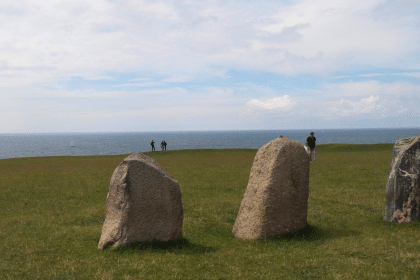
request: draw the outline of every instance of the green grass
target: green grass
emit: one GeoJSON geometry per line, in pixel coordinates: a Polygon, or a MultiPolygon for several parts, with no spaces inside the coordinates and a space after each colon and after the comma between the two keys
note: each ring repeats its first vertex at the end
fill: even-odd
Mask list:
{"type": "Polygon", "coordinates": [[[0,160],[0,279],[293,279],[420,279],[420,223],[396,224],[382,221],[385,198],[385,187],[392,156],[392,144],[360,145],[330,144],[317,146],[318,163],[311,163],[308,225],[305,229],[285,236],[258,241],[246,241],[235,239],[232,229],[247,184],[252,163],[257,150],[235,149],[211,150],[191,150],[148,153],[179,181],[184,209],[183,240],[166,243],[146,242],[111,250],[97,250],[105,213],[105,202],[112,172],[127,155],[110,156],[58,157],[7,159],[0,160]]]}

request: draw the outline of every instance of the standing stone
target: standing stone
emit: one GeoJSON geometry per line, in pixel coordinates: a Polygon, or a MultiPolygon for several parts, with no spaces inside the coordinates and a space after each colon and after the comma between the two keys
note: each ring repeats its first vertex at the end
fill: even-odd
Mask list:
{"type": "Polygon", "coordinates": [[[287,233],[305,227],[307,223],[307,207],[309,192],[309,169],[310,165],[308,156],[303,146],[298,142],[285,138],[278,138],[262,146],[256,154],[251,171],[249,181],[233,229],[233,233],[237,238],[246,239],[262,239],[269,236],[287,233]]]}
{"type": "Polygon", "coordinates": [[[411,222],[419,220],[420,213],[419,209],[420,203],[419,177],[420,173],[420,136],[415,136],[417,137],[405,138],[396,141],[394,148],[391,166],[388,177],[388,181],[386,187],[386,201],[384,215],[384,219],[388,221],[393,221],[398,223],[411,222]]]}
{"type": "Polygon", "coordinates": [[[124,159],[114,172],[111,179],[108,195],[106,201],[106,216],[98,248],[103,249],[110,246],[116,247],[138,241],[166,241],[178,239],[182,237],[183,214],[183,208],[180,189],[176,180],[153,159],[142,153],[137,153],[131,155],[124,159]]]}

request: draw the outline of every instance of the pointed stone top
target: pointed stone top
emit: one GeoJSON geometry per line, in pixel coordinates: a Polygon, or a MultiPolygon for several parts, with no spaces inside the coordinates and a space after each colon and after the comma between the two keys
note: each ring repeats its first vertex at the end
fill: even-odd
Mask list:
{"type": "Polygon", "coordinates": [[[413,136],[415,137],[403,138],[396,141],[394,146],[394,150],[399,151],[401,151],[407,149],[413,144],[417,142],[420,138],[420,136],[413,136]]]}
{"type": "Polygon", "coordinates": [[[121,164],[130,162],[131,161],[136,161],[145,163],[147,165],[152,166],[158,170],[163,174],[175,180],[163,167],[161,167],[157,161],[141,152],[137,153],[135,153],[130,155],[123,160],[121,164]]]}

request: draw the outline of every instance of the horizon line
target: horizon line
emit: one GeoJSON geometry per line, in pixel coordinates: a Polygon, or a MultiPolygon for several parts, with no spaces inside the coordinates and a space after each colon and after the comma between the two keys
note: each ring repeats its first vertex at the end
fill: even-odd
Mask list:
{"type": "Polygon", "coordinates": [[[374,128],[328,128],[294,129],[286,128],[288,129],[249,129],[227,130],[182,130],[164,131],[166,130],[158,131],[115,131],[93,132],[10,132],[0,133],[0,135],[11,135],[42,134],[113,134],[136,133],[184,133],[207,132],[232,132],[236,131],[240,132],[263,131],[309,131],[336,130],[389,130],[412,129],[420,129],[420,127],[378,127],[374,128]]]}

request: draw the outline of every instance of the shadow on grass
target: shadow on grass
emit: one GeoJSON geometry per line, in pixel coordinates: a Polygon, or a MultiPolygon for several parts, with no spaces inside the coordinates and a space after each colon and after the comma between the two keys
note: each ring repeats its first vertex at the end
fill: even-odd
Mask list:
{"type": "Polygon", "coordinates": [[[394,230],[397,229],[407,229],[414,228],[416,229],[420,227],[420,219],[417,220],[412,222],[407,222],[399,223],[392,221],[384,220],[383,217],[379,217],[381,218],[377,218],[377,224],[380,225],[384,226],[388,229],[394,230]]]}
{"type": "Polygon", "coordinates": [[[132,253],[140,251],[157,251],[155,252],[163,251],[167,251],[176,253],[189,254],[206,254],[215,252],[216,250],[215,248],[192,243],[188,240],[184,238],[176,240],[164,242],[162,241],[149,241],[135,242],[128,245],[120,246],[111,250],[119,253],[132,253]]]}
{"type": "Polygon", "coordinates": [[[360,232],[348,229],[340,229],[334,228],[324,229],[308,224],[304,228],[290,233],[272,236],[265,239],[265,241],[307,241],[311,242],[316,241],[325,241],[332,238],[338,238],[361,234],[360,232]]]}

